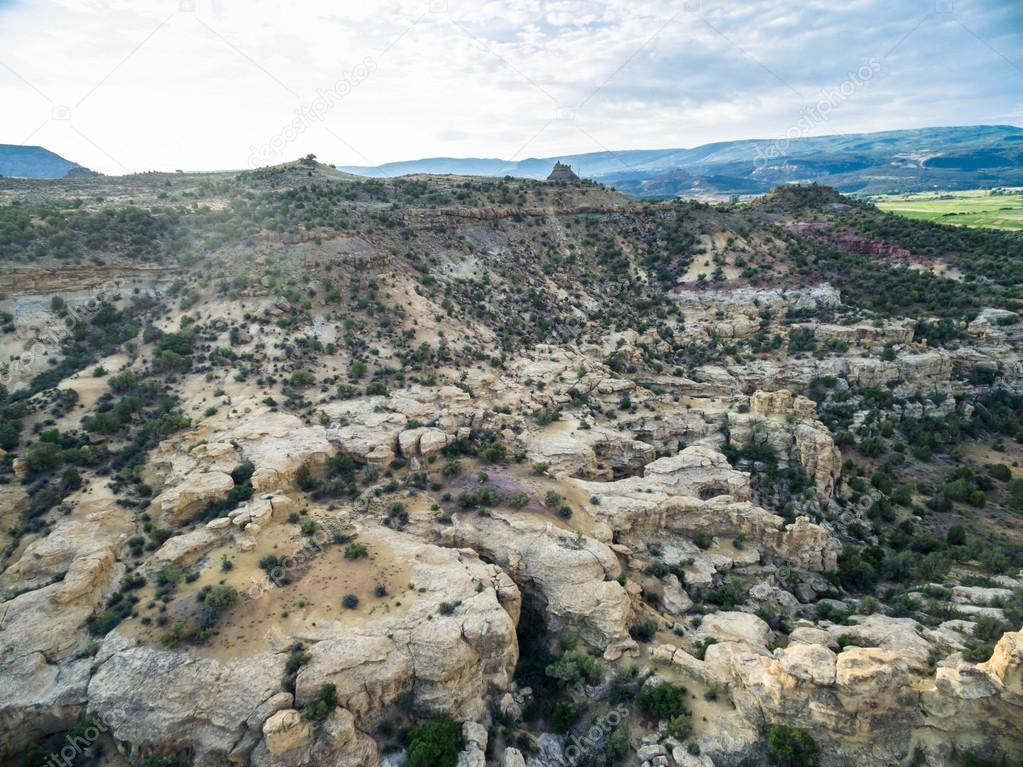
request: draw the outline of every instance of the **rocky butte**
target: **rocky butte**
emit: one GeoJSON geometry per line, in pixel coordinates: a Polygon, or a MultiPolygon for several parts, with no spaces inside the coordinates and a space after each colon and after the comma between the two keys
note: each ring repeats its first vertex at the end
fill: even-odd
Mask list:
{"type": "MultiPolygon", "coordinates": [[[[0,354],[0,759],[4,764],[181,767],[675,765],[1002,765],[1023,761],[1023,448],[1021,241],[1013,235],[900,220],[822,187],[784,188],[746,205],[640,201],[598,185],[430,176],[367,181],[306,160],[237,174],[160,174],[50,182],[0,180],[0,354]]],[[[576,178],[560,164],[551,179],[576,178]]]]}
{"type": "Polygon", "coordinates": [[[572,170],[570,164],[556,162],[546,180],[549,181],[578,181],[580,180],[576,173],[572,170]]]}

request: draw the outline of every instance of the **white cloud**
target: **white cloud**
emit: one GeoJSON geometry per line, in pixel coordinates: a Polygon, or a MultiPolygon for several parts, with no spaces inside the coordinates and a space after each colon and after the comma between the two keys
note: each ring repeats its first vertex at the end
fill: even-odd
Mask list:
{"type": "Polygon", "coordinates": [[[783,4],[714,0],[427,0],[271,2],[267,0],[60,0],[0,2],[0,142],[42,144],[76,161],[108,173],[153,169],[246,167],[253,148],[277,140],[283,160],[312,152],[332,162],[362,164],[433,155],[525,157],[620,148],[666,147],[783,133],[823,89],[836,87],[871,57],[883,62],[878,76],[842,104],[816,132],[823,133],[1019,119],[1023,15],[1015,2],[924,0],[902,3],[866,0],[836,6],[822,1],[783,4]],[[373,71],[309,119],[320,95],[369,59],[373,71]]]}

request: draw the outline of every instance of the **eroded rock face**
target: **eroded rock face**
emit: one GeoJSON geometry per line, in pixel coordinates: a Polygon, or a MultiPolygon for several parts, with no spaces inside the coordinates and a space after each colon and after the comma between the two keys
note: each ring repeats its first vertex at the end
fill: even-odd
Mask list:
{"type": "Polygon", "coordinates": [[[402,456],[406,457],[427,456],[437,452],[454,440],[454,436],[434,427],[417,427],[399,433],[398,438],[399,449],[402,456]]]}
{"type": "Polygon", "coordinates": [[[398,434],[405,429],[408,419],[400,413],[388,413],[363,413],[356,415],[350,423],[332,425],[327,431],[327,438],[344,451],[363,461],[380,465],[387,465],[396,456],[398,434]]]}
{"type": "Polygon", "coordinates": [[[328,716],[327,720],[314,728],[309,722],[303,721],[299,712],[290,709],[276,713],[263,727],[264,740],[257,745],[251,756],[251,767],[309,767],[327,764],[348,765],[352,767],[376,767],[379,763],[376,744],[370,736],[357,729],[354,716],[345,709],[337,709],[328,716]]]}
{"type": "Polygon", "coordinates": [[[97,657],[95,674],[88,679],[88,660],[74,690],[78,715],[85,707],[109,728],[110,735],[129,753],[140,755],[155,751],[188,755],[194,765],[248,764],[273,766],[326,764],[377,765],[376,744],[365,732],[402,696],[410,695],[418,711],[470,720],[482,718],[489,694],[506,690],[519,655],[515,630],[520,610],[519,590],[501,569],[482,562],[474,552],[427,545],[403,533],[382,529],[373,531],[373,540],[407,565],[413,589],[401,599],[411,603],[403,613],[372,616],[358,623],[322,622],[300,636],[272,638],[273,651],[243,653],[235,659],[210,658],[192,649],[174,650],[139,645],[119,628],[107,637],[97,657]],[[327,683],[335,685],[340,705],[323,723],[308,722],[298,713],[327,683]],[[294,696],[281,688],[288,651],[295,641],[303,641],[311,656],[297,675],[294,696]]]}
{"type": "MultiPolygon", "coordinates": [[[[680,537],[676,545],[689,549],[689,555],[699,556],[688,539],[698,533],[718,537],[743,536],[750,541],[750,549],[777,556],[801,569],[817,572],[830,571],[836,567],[840,545],[825,529],[803,517],[786,526],[783,519],[750,502],[750,479],[748,474],[732,469],[724,455],[708,447],[694,446],[683,450],[677,456],[659,459],[646,466],[644,476],[603,483],[578,480],[574,483],[598,501],[591,511],[618,535],[620,542],[635,546],[650,541],[671,542],[673,533],[680,537]]],[[[731,551],[732,560],[744,561],[746,555],[738,551],[731,551]]]]}
{"type": "Polygon", "coordinates": [[[987,307],[982,309],[975,319],[967,326],[966,331],[970,336],[987,341],[1002,342],[1013,342],[1023,339],[1023,325],[1018,314],[1009,310],[987,307]]]}
{"type": "Polygon", "coordinates": [[[0,729],[5,734],[0,743],[0,757],[7,757],[44,735],[67,729],[79,721],[86,706],[91,660],[81,652],[88,641],[87,622],[115,588],[124,571],[108,549],[80,556],[73,561],[62,581],[25,593],[0,605],[0,729]]]}
{"type": "Polygon", "coordinates": [[[604,650],[608,657],[616,657],[635,646],[628,633],[632,612],[629,597],[616,579],[622,569],[615,555],[606,545],[586,536],[579,536],[560,529],[548,522],[497,512],[488,517],[456,518],[453,525],[441,534],[446,543],[479,551],[482,557],[501,566],[528,596],[541,605],[552,631],[572,630],[587,642],[604,650]]]}
{"type": "Polygon", "coordinates": [[[527,443],[527,453],[531,462],[548,464],[552,473],[594,479],[610,479],[617,475],[636,472],[655,458],[654,447],[625,434],[608,428],[598,427],[571,433],[556,430],[552,433],[540,432],[527,443]]]}
{"type": "Polygon", "coordinates": [[[814,418],[815,403],[802,396],[793,397],[790,391],[784,389],[776,391],[757,391],[751,396],[748,413],[728,412],[729,441],[740,447],[750,443],[770,446],[785,466],[790,462],[800,465],[812,480],[819,494],[826,498],[832,498],[841,469],[842,458],[828,429],[814,418]]]}
{"type": "Polygon", "coordinates": [[[644,470],[644,479],[654,486],[663,488],[672,494],[707,500],[721,496],[728,496],[736,500],[747,500],[750,496],[750,475],[732,469],[724,455],[708,447],[695,446],[686,448],[675,456],[659,459],[647,465],[644,470]]]}
{"type": "Polygon", "coordinates": [[[21,590],[42,586],[67,571],[78,558],[96,552],[115,551],[129,530],[133,530],[128,511],[114,504],[110,495],[95,484],[87,488],[91,493],[82,492],[68,498],[67,502],[73,512],[59,521],[50,533],[29,543],[20,554],[13,559],[0,577],[0,585],[9,590],[21,590]]]}
{"type": "Polygon", "coordinates": [[[88,710],[109,728],[110,735],[130,752],[142,754],[152,751],[191,754],[193,763],[199,766],[224,764],[250,728],[262,732],[262,720],[252,728],[248,720],[252,712],[280,694],[285,656],[271,653],[253,654],[237,660],[224,662],[197,656],[193,653],[138,646],[116,632],[107,637],[98,659],[98,668],[88,685],[88,710]]]}
{"type": "Polygon", "coordinates": [[[178,484],[164,492],[157,500],[161,513],[172,523],[179,523],[187,519],[210,503],[227,495],[234,488],[234,481],[228,473],[220,471],[197,471],[189,474],[178,484]]]}
{"type": "Polygon", "coordinates": [[[25,490],[19,484],[0,485],[0,553],[12,542],[9,531],[18,527],[23,514],[29,506],[29,497],[25,490]]]}
{"type": "Polygon", "coordinates": [[[833,572],[837,569],[839,556],[842,548],[840,542],[819,525],[811,522],[805,517],[798,517],[794,523],[786,525],[779,544],[775,544],[775,550],[788,561],[798,568],[812,572],[833,572]]]}
{"type": "Polygon", "coordinates": [[[982,672],[992,677],[1013,700],[1019,701],[1023,696],[1023,630],[1017,632],[1004,634],[997,644],[991,658],[979,666],[982,672]]]}

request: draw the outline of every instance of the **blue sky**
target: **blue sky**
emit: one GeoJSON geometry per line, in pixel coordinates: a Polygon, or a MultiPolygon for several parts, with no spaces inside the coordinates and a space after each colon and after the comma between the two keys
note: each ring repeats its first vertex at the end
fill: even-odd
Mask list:
{"type": "Polygon", "coordinates": [[[1016,0],[852,0],[845,3],[708,0],[504,0],[402,0],[397,2],[210,0],[0,0],[0,143],[39,144],[107,174],[151,170],[238,168],[294,158],[310,152],[337,164],[371,164],[428,156],[480,156],[512,159],[614,149],[692,146],[710,141],[855,132],[937,125],[1023,123],[1023,4],[1016,0]]]}

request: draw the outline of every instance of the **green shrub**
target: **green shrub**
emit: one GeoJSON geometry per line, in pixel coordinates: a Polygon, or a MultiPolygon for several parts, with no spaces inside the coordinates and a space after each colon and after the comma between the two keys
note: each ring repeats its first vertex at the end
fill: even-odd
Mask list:
{"type": "Polygon", "coordinates": [[[457,723],[448,718],[439,718],[425,721],[417,725],[410,730],[407,740],[407,757],[406,767],[455,767],[462,744],[461,729],[457,723]]]}
{"type": "Polygon", "coordinates": [[[602,678],[603,673],[600,665],[593,657],[573,649],[565,652],[552,663],[546,667],[546,675],[558,680],[565,687],[585,681],[593,685],[602,678]]]}
{"type": "Polygon", "coordinates": [[[810,735],[801,728],[782,725],[771,725],[767,740],[767,755],[769,764],[779,767],[816,767],[817,762],[818,747],[810,735]]]}
{"type": "Polygon", "coordinates": [[[692,732],[692,719],[690,713],[682,713],[668,720],[667,729],[669,735],[680,741],[686,740],[692,732]]]}
{"type": "Polygon", "coordinates": [[[335,684],[325,683],[319,689],[316,697],[305,705],[302,709],[302,714],[303,718],[313,721],[324,721],[329,715],[339,704],[335,684]]]}
{"type": "Polygon", "coordinates": [[[305,665],[312,658],[312,654],[304,649],[303,644],[297,643],[291,648],[286,664],[285,668],[286,674],[293,674],[297,672],[301,666],[305,665]]]}
{"type": "Polygon", "coordinates": [[[320,482],[308,464],[302,464],[299,468],[296,474],[296,485],[302,490],[308,492],[315,490],[319,486],[320,482]]]}
{"type": "Polygon", "coordinates": [[[239,596],[237,590],[230,586],[221,584],[213,587],[207,587],[200,591],[196,598],[204,604],[199,616],[199,624],[202,629],[209,629],[215,626],[222,614],[237,603],[239,596]]]}
{"type": "Polygon", "coordinates": [[[632,638],[638,641],[645,642],[651,641],[656,633],[658,626],[657,621],[651,617],[633,625],[630,629],[630,634],[632,638]]]}
{"type": "Polygon", "coordinates": [[[358,543],[352,543],[346,547],[344,555],[346,559],[353,560],[357,560],[368,556],[368,551],[365,545],[358,543]]]}
{"type": "Polygon", "coordinates": [[[992,464],[987,467],[989,476],[995,479],[1003,482],[1007,482],[1012,478],[1011,471],[1007,465],[1003,464],[992,464]]]}
{"type": "Polygon", "coordinates": [[[647,684],[640,691],[635,700],[636,706],[642,711],[659,720],[672,720],[688,713],[684,706],[686,691],[685,687],[678,687],[667,682],[655,684],[647,684]]]}
{"type": "Polygon", "coordinates": [[[579,710],[570,703],[563,701],[559,701],[555,706],[551,716],[551,727],[555,733],[565,734],[579,718],[580,714],[579,710]]]}

